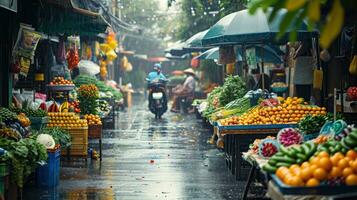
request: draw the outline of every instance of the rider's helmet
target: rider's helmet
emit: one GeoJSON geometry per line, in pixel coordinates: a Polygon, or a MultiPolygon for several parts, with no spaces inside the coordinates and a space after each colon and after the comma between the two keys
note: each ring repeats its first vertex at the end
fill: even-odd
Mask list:
{"type": "Polygon", "coordinates": [[[162,67],[160,63],[155,63],[154,66],[154,70],[157,71],[161,71],[162,67]]]}

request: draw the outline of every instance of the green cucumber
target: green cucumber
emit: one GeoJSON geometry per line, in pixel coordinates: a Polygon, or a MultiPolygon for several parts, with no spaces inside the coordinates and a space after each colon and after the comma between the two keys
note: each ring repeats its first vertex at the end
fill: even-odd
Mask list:
{"type": "Polygon", "coordinates": [[[345,144],[351,148],[355,148],[353,147],[357,146],[357,142],[356,144],[351,138],[347,137],[345,137],[344,140],[345,144]]]}
{"type": "Polygon", "coordinates": [[[301,146],[303,150],[303,153],[306,154],[308,154],[310,151],[310,146],[309,148],[308,143],[305,143],[302,145],[301,146]]]}
{"type": "Polygon", "coordinates": [[[350,149],[350,147],[346,144],[344,139],[346,138],[344,138],[342,139],[340,145],[341,143],[342,147],[346,149],[350,149]]]}
{"type": "Polygon", "coordinates": [[[295,146],[291,148],[293,149],[291,150],[294,150],[294,152],[299,153],[305,154],[303,152],[303,150],[301,146],[298,146],[300,147],[295,146]]]}
{"type": "Polygon", "coordinates": [[[291,163],[279,162],[275,165],[278,167],[290,167],[291,165],[291,163]]]}
{"type": "Polygon", "coordinates": [[[304,162],[307,158],[307,156],[303,154],[298,153],[297,155],[298,159],[304,160],[304,162]]]}
{"type": "Polygon", "coordinates": [[[299,164],[300,164],[304,162],[306,160],[303,160],[299,158],[295,161],[299,164]]]}
{"type": "Polygon", "coordinates": [[[277,161],[273,159],[269,159],[268,164],[272,165],[270,166],[275,166],[277,162],[277,161]]]}
{"type": "Polygon", "coordinates": [[[272,166],[269,164],[265,164],[262,169],[267,172],[270,173],[276,173],[274,172],[278,169],[276,168],[278,167],[272,166]]]}
{"type": "Polygon", "coordinates": [[[270,158],[274,161],[279,162],[283,162],[292,163],[290,164],[295,163],[295,160],[287,156],[277,156],[273,158],[274,159],[270,158]]]}
{"type": "Polygon", "coordinates": [[[278,151],[275,155],[274,153],[274,156],[284,156],[284,153],[283,153],[279,151],[279,153],[278,151]]]}
{"type": "Polygon", "coordinates": [[[280,151],[285,155],[289,155],[290,153],[288,149],[281,145],[280,147],[280,151]]]}
{"type": "Polygon", "coordinates": [[[357,131],[351,131],[353,132],[349,133],[347,137],[351,137],[353,140],[357,140],[357,131]]]}
{"type": "Polygon", "coordinates": [[[342,147],[340,150],[340,152],[343,152],[341,153],[346,154],[348,150],[348,149],[342,147]]]}

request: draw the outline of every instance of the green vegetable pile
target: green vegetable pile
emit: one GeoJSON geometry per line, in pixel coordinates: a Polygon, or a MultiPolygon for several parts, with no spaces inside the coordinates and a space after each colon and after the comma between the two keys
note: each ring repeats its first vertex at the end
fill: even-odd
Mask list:
{"type": "Polygon", "coordinates": [[[228,76],[225,80],[224,85],[221,87],[223,88],[222,91],[219,96],[219,101],[222,106],[223,104],[223,106],[236,99],[241,98],[246,94],[246,86],[243,80],[238,76],[228,76]]]}
{"type": "Polygon", "coordinates": [[[102,81],[97,80],[95,77],[93,77],[85,75],[79,75],[73,81],[76,86],[77,87],[81,87],[79,86],[90,84],[94,84],[98,88],[100,92],[106,93],[110,92],[113,96],[115,100],[121,100],[123,97],[122,93],[109,86],[108,86],[102,81]]]}
{"type": "Polygon", "coordinates": [[[21,188],[23,187],[24,181],[29,175],[35,171],[39,164],[47,161],[47,151],[45,147],[41,144],[37,143],[34,138],[29,138],[23,139],[18,142],[16,142],[4,138],[0,138],[0,147],[7,151],[6,157],[6,161],[8,162],[11,167],[11,176],[13,181],[21,188]]]}
{"type": "Polygon", "coordinates": [[[17,115],[13,112],[6,108],[0,107],[0,122],[2,122],[8,120],[13,120],[17,119],[17,115]]]}
{"type": "Polygon", "coordinates": [[[222,87],[216,87],[209,93],[207,98],[208,104],[207,110],[203,111],[203,117],[208,118],[215,112],[216,112],[221,109],[221,103],[219,101],[219,96],[221,93],[223,89],[222,87]]]}
{"type": "Polygon", "coordinates": [[[48,127],[33,133],[33,136],[37,138],[37,135],[42,134],[47,134],[52,136],[57,146],[58,143],[61,147],[69,147],[71,144],[71,136],[68,131],[58,127],[48,127]]]}
{"type": "Polygon", "coordinates": [[[325,123],[328,118],[326,116],[320,115],[313,116],[311,115],[307,115],[298,123],[298,127],[303,133],[308,134],[318,133],[322,127],[325,123]]]}
{"type": "Polygon", "coordinates": [[[22,108],[12,107],[14,106],[10,107],[10,109],[11,111],[17,114],[23,113],[26,114],[27,117],[46,117],[47,115],[47,111],[40,109],[34,109],[30,107],[28,102],[26,101],[25,101],[22,106],[22,108]]]}

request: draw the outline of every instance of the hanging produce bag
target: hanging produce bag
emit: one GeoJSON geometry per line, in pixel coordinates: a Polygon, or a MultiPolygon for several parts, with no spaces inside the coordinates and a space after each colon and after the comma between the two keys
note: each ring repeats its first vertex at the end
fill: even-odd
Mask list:
{"type": "Polygon", "coordinates": [[[322,89],[323,77],[323,71],[320,69],[315,69],[313,73],[313,87],[314,89],[318,89],[320,90],[322,89]]]}
{"type": "Polygon", "coordinates": [[[225,64],[234,63],[236,61],[236,57],[233,46],[221,46],[223,47],[219,47],[219,59],[218,63],[221,64],[225,64]]]}
{"type": "Polygon", "coordinates": [[[235,70],[235,63],[230,63],[226,65],[226,73],[229,75],[233,75],[235,70]]]}
{"type": "Polygon", "coordinates": [[[357,75],[357,55],[354,55],[349,67],[349,72],[353,75],[357,75]]]}

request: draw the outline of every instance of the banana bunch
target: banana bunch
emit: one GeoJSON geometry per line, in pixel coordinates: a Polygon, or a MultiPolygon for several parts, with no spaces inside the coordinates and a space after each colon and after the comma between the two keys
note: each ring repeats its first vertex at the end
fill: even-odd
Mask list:
{"type": "Polygon", "coordinates": [[[357,75],[357,55],[354,55],[349,67],[349,72],[353,75],[357,75]]]}
{"type": "Polygon", "coordinates": [[[62,103],[59,109],[60,112],[68,112],[69,110],[69,102],[66,101],[62,103]]]}

